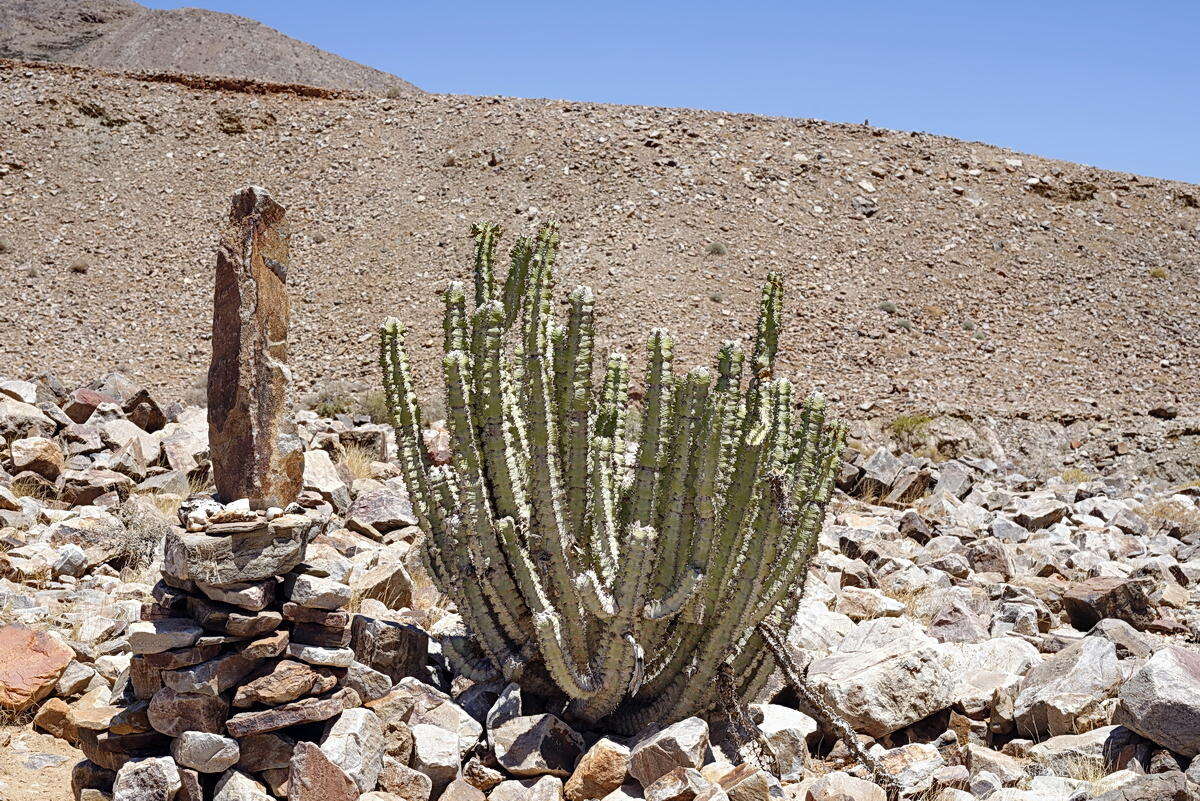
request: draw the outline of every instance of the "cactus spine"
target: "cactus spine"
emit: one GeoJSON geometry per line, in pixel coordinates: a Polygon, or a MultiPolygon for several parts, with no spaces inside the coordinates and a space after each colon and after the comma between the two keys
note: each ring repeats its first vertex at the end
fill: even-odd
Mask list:
{"type": "Polygon", "coordinates": [[[457,607],[463,627],[444,638],[444,651],[462,674],[479,679],[501,676],[541,693],[566,696],[573,716],[626,732],[700,713],[714,704],[717,671],[727,664],[744,699],[759,692],[777,665],[757,632],[760,623],[785,624],[795,612],[830,494],[845,427],[826,419],[825,402],[816,394],[794,409],[792,383],[775,375],[782,283],[774,274],[764,288],[754,346],[748,359],[735,341],[721,347],[714,373],[699,367],[680,377],[673,372],[673,341],[663,329],[651,331],[640,431],[629,430],[629,368],[623,354],[609,355],[601,380],[594,384],[594,297],[584,286],[569,295],[565,327],[552,315],[553,264],[559,238],[553,225],[514,245],[504,286],[498,290],[494,271],[498,226],[476,225],[473,311],[468,313],[465,287],[456,281],[445,291],[444,366],[448,414],[455,445],[451,465],[433,466],[422,447],[421,424],[398,319],[387,319],[380,334],[380,365],[404,475],[424,533],[430,576],[457,607]]]}

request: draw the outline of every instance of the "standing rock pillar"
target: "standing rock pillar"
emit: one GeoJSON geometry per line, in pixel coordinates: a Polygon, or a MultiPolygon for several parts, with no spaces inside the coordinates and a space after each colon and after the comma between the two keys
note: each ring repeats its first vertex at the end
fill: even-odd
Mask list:
{"type": "Polygon", "coordinates": [[[283,507],[295,499],[302,486],[303,447],[287,414],[290,377],[287,340],[290,308],[286,285],[291,233],[282,207],[260,187],[251,186],[234,193],[230,214],[218,248],[213,311],[212,359],[208,375],[208,412],[211,459],[218,498],[225,502],[247,497],[253,508],[283,507]]]}

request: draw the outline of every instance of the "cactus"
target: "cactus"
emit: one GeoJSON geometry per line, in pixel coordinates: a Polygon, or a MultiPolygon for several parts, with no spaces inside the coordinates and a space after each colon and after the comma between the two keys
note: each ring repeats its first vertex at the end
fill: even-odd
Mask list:
{"type": "Polygon", "coordinates": [[[681,376],[672,372],[673,340],[660,328],[648,337],[648,368],[639,426],[630,425],[629,367],[623,354],[610,354],[599,382],[594,381],[594,299],[590,288],[578,287],[568,298],[565,326],[552,315],[553,265],[559,239],[554,225],[516,243],[502,288],[494,272],[498,226],[475,225],[474,300],[469,314],[465,287],[454,281],[445,292],[443,372],[454,457],[449,465],[433,465],[422,446],[422,425],[397,319],[387,319],[380,333],[380,361],[389,413],[396,431],[401,465],[425,539],[424,552],[432,579],[457,607],[462,624],[443,638],[443,652],[461,674],[480,681],[502,677],[534,692],[564,699],[571,717],[630,734],[650,723],[668,723],[712,708],[718,669],[732,676],[743,700],[760,692],[777,666],[758,629],[760,623],[784,624],[795,614],[830,494],[844,438],[844,426],[827,420],[824,401],[816,395],[795,406],[792,383],[774,375],[780,321],[781,280],[773,274],[764,289],[756,335],[749,359],[733,340],[721,347],[714,371],[699,367],[681,376]]]}

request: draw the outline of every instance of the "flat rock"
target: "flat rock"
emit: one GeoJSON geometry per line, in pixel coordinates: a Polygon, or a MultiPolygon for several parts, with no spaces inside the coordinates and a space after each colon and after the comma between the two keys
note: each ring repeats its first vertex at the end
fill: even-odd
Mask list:
{"type": "Polygon", "coordinates": [[[180,693],[167,686],[155,693],[149,704],[148,719],[154,730],[168,736],[178,737],[187,731],[219,733],[224,729],[229,703],[221,696],[192,693],[180,693]]]}
{"type": "Polygon", "coordinates": [[[328,720],[348,708],[359,706],[361,701],[352,689],[344,688],[327,697],[321,698],[306,698],[266,710],[239,713],[228,719],[226,727],[230,735],[239,739],[250,735],[271,732],[302,724],[328,720]]]}
{"type": "Polygon", "coordinates": [[[283,515],[250,531],[213,536],[205,533],[169,532],[165,542],[164,571],[179,581],[193,581],[214,586],[239,586],[249,582],[263,581],[289,572],[303,560],[311,521],[301,515],[283,515]]]}
{"type": "Polygon", "coordinates": [[[222,773],[236,765],[240,757],[240,748],[237,740],[209,732],[185,731],[172,742],[172,756],[177,764],[204,773],[222,773]]]}
{"type": "Polygon", "coordinates": [[[346,648],[331,648],[300,643],[290,643],[287,649],[287,654],[291,657],[305,662],[312,665],[344,668],[348,668],[354,660],[355,655],[352,649],[346,648]]]}
{"type": "Polygon", "coordinates": [[[74,652],[55,635],[15,626],[0,627],[0,710],[23,711],[44,698],[52,691],[74,657],[74,652]]]}
{"type": "Polygon", "coordinates": [[[305,663],[284,659],[272,666],[270,671],[239,686],[234,695],[232,705],[237,708],[246,708],[257,704],[276,706],[290,702],[307,695],[320,695],[333,689],[337,684],[337,678],[327,670],[313,667],[305,663]]]}
{"type": "Polygon", "coordinates": [[[350,587],[343,583],[327,578],[303,574],[295,576],[290,588],[289,601],[304,607],[327,610],[337,610],[342,608],[350,601],[351,593],[350,587]]]}

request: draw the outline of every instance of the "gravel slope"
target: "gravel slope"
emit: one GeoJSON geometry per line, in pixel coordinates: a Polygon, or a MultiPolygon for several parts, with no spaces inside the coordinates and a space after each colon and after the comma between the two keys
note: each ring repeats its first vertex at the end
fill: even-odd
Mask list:
{"type": "Polygon", "coordinates": [[[1200,397],[1198,187],[1055,161],[936,136],[806,120],[538,100],[419,95],[398,99],[319,99],[206,90],[84,71],[7,63],[0,70],[0,127],[18,133],[0,144],[0,219],[7,252],[0,254],[0,374],[23,375],[50,369],[82,381],[118,365],[173,396],[206,368],[214,237],[232,190],[250,181],[265,186],[288,207],[294,226],[294,362],[301,386],[316,387],[336,378],[375,383],[373,328],[389,312],[407,320],[421,381],[436,384],[440,315],[436,292],[466,269],[468,223],[489,217],[518,232],[553,214],[563,224],[562,287],[588,281],[598,293],[602,346],[636,351],[650,326],[665,324],[678,334],[681,366],[707,360],[723,338],[750,335],[759,285],[769,268],[785,272],[789,321],[784,337],[783,367],[805,383],[822,386],[843,409],[921,410],[942,403],[1018,419],[1075,412],[1138,416],[1155,406],[1176,405],[1194,416],[1200,397]]]}

